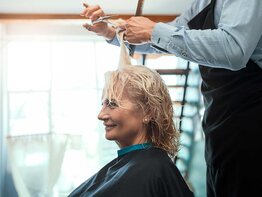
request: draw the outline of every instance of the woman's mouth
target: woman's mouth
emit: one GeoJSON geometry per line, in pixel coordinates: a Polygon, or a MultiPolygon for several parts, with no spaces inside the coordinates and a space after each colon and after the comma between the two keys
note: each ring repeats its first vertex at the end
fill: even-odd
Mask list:
{"type": "Polygon", "coordinates": [[[113,125],[105,124],[105,130],[108,131],[114,128],[116,125],[113,125]]]}

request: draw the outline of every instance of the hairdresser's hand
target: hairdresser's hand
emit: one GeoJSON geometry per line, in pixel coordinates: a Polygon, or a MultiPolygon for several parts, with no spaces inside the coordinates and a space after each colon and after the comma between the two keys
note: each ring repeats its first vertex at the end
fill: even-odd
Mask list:
{"type": "Polygon", "coordinates": [[[125,34],[124,39],[130,43],[133,44],[141,44],[149,42],[151,39],[151,37],[152,31],[156,23],[147,18],[143,17],[131,17],[131,18],[127,20],[125,24],[122,24],[118,26],[122,29],[125,29],[125,34]]]}
{"type": "MultiPolygon", "coordinates": [[[[95,33],[100,36],[102,36],[110,40],[114,38],[115,34],[116,33],[114,28],[108,26],[107,23],[100,22],[93,25],[87,23],[83,25],[87,30],[95,33]]],[[[102,16],[106,16],[104,12],[99,5],[91,6],[93,5],[88,5],[84,3],[83,2],[84,9],[81,14],[81,16],[83,16],[93,21],[97,19],[102,16]]]]}

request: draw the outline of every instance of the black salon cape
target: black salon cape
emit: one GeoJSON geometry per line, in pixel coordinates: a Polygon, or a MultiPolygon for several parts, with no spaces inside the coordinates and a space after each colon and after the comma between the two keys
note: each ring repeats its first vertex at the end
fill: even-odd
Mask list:
{"type": "Polygon", "coordinates": [[[128,153],[113,160],[105,166],[96,174],[83,183],[70,194],[69,197],[193,197],[194,195],[189,189],[179,171],[165,151],[154,147],[146,149],[136,150],[128,153]]]}

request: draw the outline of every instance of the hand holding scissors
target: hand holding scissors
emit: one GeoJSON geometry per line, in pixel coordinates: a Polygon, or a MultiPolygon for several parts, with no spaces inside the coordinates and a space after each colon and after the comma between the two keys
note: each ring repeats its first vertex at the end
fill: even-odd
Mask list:
{"type": "Polygon", "coordinates": [[[108,39],[112,39],[115,35],[117,29],[118,31],[117,25],[114,23],[108,20],[109,19],[118,16],[116,15],[105,15],[104,11],[102,10],[100,6],[90,6],[84,3],[83,5],[85,8],[81,15],[91,20],[91,24],[87,23],[86,22],[83,26],[89,31],[91,31],[95,33],[100,36],[102,36],[108,39]]]}

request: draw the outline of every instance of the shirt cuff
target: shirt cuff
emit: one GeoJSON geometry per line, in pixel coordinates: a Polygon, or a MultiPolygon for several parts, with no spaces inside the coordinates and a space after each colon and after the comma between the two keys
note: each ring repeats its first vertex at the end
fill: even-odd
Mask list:
{"type": "Polygon", "coordinates": [[[117,35],[115,35],[113,39],[109,40],[106,39],[106,42],[113,45],[120,46],[119,41],[117,35]]]}
{"type": "Polygon", "coordinates": [[[183,27],[177,26],[179,27],[169,25],[164,23],[157,23],[154,28],[151,37],[152,47],[159,48],[163,49],[162,50],[162,51],[166,51],[175,55],[185,58],[188,56],[186,48],[184,41],[184,32],[183,27]]]}
{"type": "Polygon", "coordinates": [[[172,36],[177,29],[176,27],[168,25],[164,23],[157,23],[154,28],[152,32],[151,39],[152,44],[161,48],[167,50],[169,46],[168,46],[171,41],[172,36]]]}

